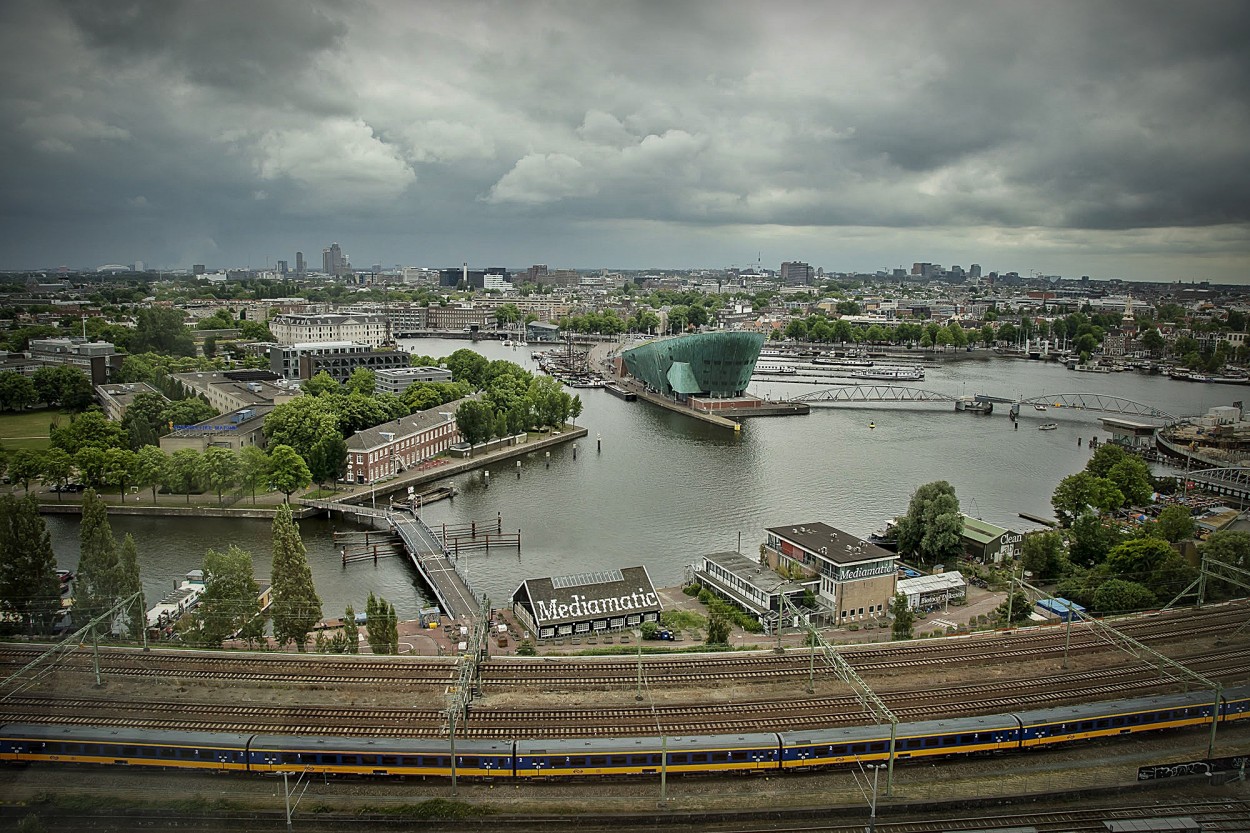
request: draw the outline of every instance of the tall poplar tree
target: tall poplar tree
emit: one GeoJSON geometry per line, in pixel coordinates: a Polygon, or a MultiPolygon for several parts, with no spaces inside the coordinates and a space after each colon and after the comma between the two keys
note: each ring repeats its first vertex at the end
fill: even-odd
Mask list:
{"type": "Polygon", "coordinates": [[[128,628],[132,637],[139,638],[145,625],[146,610],[137,557],[137,548],[132,535],[128,533],[123,540],[119,557],[121,576],[120,595],[124,598],[136,593],[140,594],[138,600],[131,605],[124,614],[128,622],[128,628]]]}
{"type": "Polygon", "coordinates": [[[60,610],[60,584],[55,572],[56,566],[49,534],[34,497],[18,498],[12,495],[0,496],[0,609],[22,621],[28,631],[41,632],[49,629],[60,610]]]}
{"type": "Polygon", "coordinates": [[[303,543],[290,506],[285,503],[278,508],[273,524],[272,611],[274,637],[280,646],[294,641],[299,651],[304,652],[308,634],[320,619],[322,615],[321,601],[316,592],[303,543]]]}
{"type": "Polygon", "coordinates": [[[84,622],[101,614],[119,600],[124,581],[116,543],[108,519],[106,506],[93,489],[84,491],[80,532],[81,552],[75,589],[75,620],[84,622]]]}

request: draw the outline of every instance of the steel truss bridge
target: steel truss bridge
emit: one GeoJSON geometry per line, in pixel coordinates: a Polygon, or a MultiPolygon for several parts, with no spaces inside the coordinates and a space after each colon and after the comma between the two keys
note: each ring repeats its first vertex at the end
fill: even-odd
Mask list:
{"type": "Polygon", "coordinates": [[[1229,467],[1194,470],[1174,476],[1183,487],[1186,480],[1205,491],[1216,493],[1223,496],[1236,498],[1243,502],[1250,502],[1250,467],[1229,467]]]}
{"type": "MultiPolygon", "coordinates": [[[[978,401],[1009,405],[1019,403],[1022,410],[1027,407],[1045,406],[1045,410],[1056,409],[1083,410],[1136,416],[1169,423],[1178,421],[1178,417],[1150,405],[1121,397],[1095,393],[1060,393],[1035,396],[1030,398],[1015,399],[979,394],[974,397],[978,401]]],[[[940,403],[954,403],[958,396],[925,389],[885,384],[872,385],[839,385],[800,395],[790,400],[815,405],[835,405],[841,403],[901,402],[940,403]]]]}

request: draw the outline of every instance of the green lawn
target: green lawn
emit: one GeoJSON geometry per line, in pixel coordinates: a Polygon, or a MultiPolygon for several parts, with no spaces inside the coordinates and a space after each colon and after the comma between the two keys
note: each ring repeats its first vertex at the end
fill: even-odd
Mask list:
{"type": "Polygon", "coordinates": [[[25,412],[0,414],[0,445],[11,450],[26,448],[31,449],[43,449],[49,447],[49,424],[55,421],[62,425],[68,422],[68,416],[56,409],[41,409],[25,412]]]}

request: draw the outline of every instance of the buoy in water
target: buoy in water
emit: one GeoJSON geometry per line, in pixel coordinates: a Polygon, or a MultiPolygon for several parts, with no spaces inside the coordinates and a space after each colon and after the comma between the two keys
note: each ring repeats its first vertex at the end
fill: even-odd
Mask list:
{"type": "Polygon", "coordinates": [[[875,424],[874,422],[870,422],[867,426],[871,429],[869,430],[875,429],[875,424]]]}

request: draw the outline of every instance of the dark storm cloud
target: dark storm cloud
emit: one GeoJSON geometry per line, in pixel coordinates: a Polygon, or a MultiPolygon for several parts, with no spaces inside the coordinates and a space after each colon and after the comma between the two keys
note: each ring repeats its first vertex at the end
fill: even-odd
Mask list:
{"type": "Polygon", "coordinates": [[[488,251],[494,260],[594,263],[650,245],[691,265],[723,263],[723,251],[781,240],[783,258],[868,260],[824,266],[850,268],[938,256],[914,250],[939,240],[965,260],[1030,257],[1055,260],[1054,272],[1088,258],[1206,254],[1224,274],[1236,274],[1248,246],[1250,8],[1243,3],[1069,2],[512,3],[264,2],[132,2],[9,3],[0,9],[0,114],[13,129],[0,136],[0,212],[7,220],[0,241],[7,264],[145,259],[179,265],[194,257],[232,263],[356,236],[371,261],[457,262],[488,251]]]}

